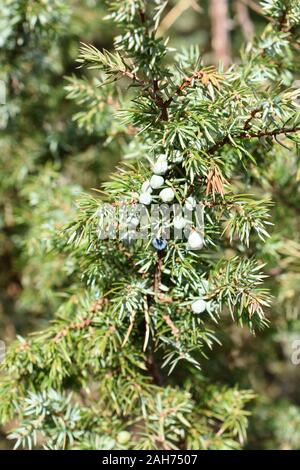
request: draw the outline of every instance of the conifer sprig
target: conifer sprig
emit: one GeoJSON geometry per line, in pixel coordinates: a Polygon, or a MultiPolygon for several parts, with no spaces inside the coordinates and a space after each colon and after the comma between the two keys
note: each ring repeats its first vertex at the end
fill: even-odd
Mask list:
{"type": "MultiPolygon", "coordinates": [[[[294,0],[265,0],[262,6],[277,26],[274,30],[268,26],[252,45],[247,46],[240,63],[225,71],[220,67],[206,67],[189,51],[170,58],[166,42],[157,37],[157,29],[167,3],[163,0],[109,1],[110,18],[121,29],[113,51],[100,51],[94,46],[82,45],[78,62],[96,73],[102,87],[96,86],[94,96],[87,84],[72,79],[68,86],[69,96],[96,116],[115,110],[104,105],[110,93],[118,97],[122,79],[127,78],[131,84],[116,116],[121,122],[121,129],[130,126],[123,149],[125,154],[133,150],[135,157],[130,164],[121,166],[97,197],[83,196],[79,202],[77,215],[54,240],[55,248],[67,256],[72,266],[72,282],[67,299],[58,310],[53,321],[44,331],[17,341],[9,350],[3,369],[1,388],[0,418],[3,422],[15,416],[20,423],[11,435],[19,445],[36,447],[38,434],[46,448],[207,449],[239,448],[245,443],[248,413],[245,407],[254,397],[252,392],[226,387],[210,378],[208,365],[222,336],[228,334],[228,318],[253,332],[267,326],[271,296],[264,286],[266,266],[261,261],[261,247],[267,243],[271,226],[269,200],[261,196],[262,183],[259,173],[267,165],[276,144],[299,146],[299,90],[291,90],[296,59],[293,38],[297,38],[299,22],[298,7],[294,0]],[[149,215],[151,204],[164,203],[170,209],[175,202],[180,208],[201,206],[205,224],[199,228],[198,220],[190,224],[187,240],[183,237],[166,238],[148,231],[146,237],[134,241],[129,230],[123,238],[102,239],[103,219],[107,210],[135,207],[140,202],[145,208],[147,217],[138,223],[145,229],[150,228],[149,215]]],[[[172,215],[167,228],[174,228],[178,220],[172,215]]],[[[120,220],[114,220],[114,229],[120,229],[120,220]]]]}

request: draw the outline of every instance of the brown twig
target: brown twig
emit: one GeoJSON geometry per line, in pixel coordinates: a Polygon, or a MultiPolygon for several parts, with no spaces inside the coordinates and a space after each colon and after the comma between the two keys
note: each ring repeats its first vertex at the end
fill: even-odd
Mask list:
{"type": "Polygon", "coordinates": [[[166,314],[166,315],[163,316],[163,318],[171,330],[173,335],[176,339],[177,340],[179,339],[179,335],[180,331],[179,330],[173,322],[170,316],[166,314]]]}
{"type": "Polygon", "coordinates": [[[93,320],[93,316],[97,314],[98,312],[107,301],[107,299],[103,298],[99,300],[98,300],[93,303],[91,307],[90,312],[92,314],[90,318],[87,318],[82,320],[78,322],[72,323],[64,328],[56,334],[56,335],[53,339],[53,341],[57,343],[60,339],[64,337],[72,330],[77,330],[84,329],[90,326],[93,320]]]}
{"type": "Polygon", "coordinates": [[[174,100],[176,96],[180,96],[186,89],[187,88],[192,85],[195,80],[202,80],[203,85],[207,85],[209,82],[213,82],[214,86],[218,86],[218,81],[221,77],[222,76],[216,74],[214,78],[214,80],[208,73],[203,70],[203,71],[199,70],[201,71],[195,71],[191,76],[187,77],[186,76],[180,85],[179,85],[171,97],[167,100],[162,103],[162,105],[166,113],[167,113],[168,109],[174,100]]]}
{"type": "Polygon", "coordinates": [[[280,19],[279,24],[279,28],[282,32],[283,31],[286,24],[287,16],[288,12],[288,8],[286,8],[283,12],[283,14],[281,18],[280,19]]]}
{"type": "Polygon", "coordinates": [[[186,77],[183,81],[178,87],[175,92],[174,95],[167,100],[165,104],[166,104],[169,106],[174,99],[175,96],[179,96],[183,93],[185,89],[191,85],[194,80],[203,78],[203,72],[201,71],[195,71],[190,77],[186,77]]]}
{"type": "Polygon", "coordinates": [[[254,118],[261,110],[261,108],[257,108],[253,110],[252,110],[249,117],[246,121],[244,125],[244,129],[245,131],[249,129],[251,126],[250,127],[251,122],[254,118]]]}
{"type": "MultiPolygon", "coordinates": [[[[283,134],[288,134],[298,132],[300,131],[300,127],[296,127],[292,128],[282,127],[284,128],[277,129],[270,131],[261,131],[256,133],[254,132],[243,131],[235,137],[238,139],[250,138],[254,138],[269,137],[267,136],[274,137],[283,134]]],[[[230,139],[227,135],[225,137],[207,150],[207,153],[210,155],[214,154],[214,153],[227,144],[230,143],[230,139]]]]}
{"type": "Polygon", "coordinates": [[[162,265],[163,261],[162,258],[162,254],[159,252],[157,255],[157,260],[155,272],[154,277],[154,282],[153,287],[156,300],[159,296],[160,287],[162,272],[162,265]]]}
{"type": "Polygon", "coordinates": [[[272,130],[274,131],[261,131],[257,133],[252,133],[246,132],[242,134],[239,135],[238,138],[258,138],[268,136],[272,136],[274,137],[281,134],[286,134],[295,133],[300,131],[300,127],[289,128],[287,127],[283,127],[283,128],[272,130]]]}

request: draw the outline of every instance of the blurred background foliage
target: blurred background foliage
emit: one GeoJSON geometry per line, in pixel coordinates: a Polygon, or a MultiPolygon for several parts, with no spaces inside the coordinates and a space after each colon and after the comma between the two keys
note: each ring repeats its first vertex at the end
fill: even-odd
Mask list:
{"type": "MultiPolygon", "coordinates": [[[[77,197],[82,192],[89,192],[106,180],[121,158],[131,158],[131,149],[127,137],[133,130],[121,126],[113,117],[124,97],[111,94],[109,100],[103,100],[103,90],[87,86],[81,79],[82,70],[76,64],[80,42],[91,43],[100,49],[110,49],[115,31],[104,20],[105,8],[100,0],[0,0],[0,78],[7,86],[7,105],[0,105],[0,155],[1,167],[0,190],[0,259],[0,336],[8,345],[16,335],[39,329],[47,323],[62,300],[60,292],[67,291],[72,282],[73,268],[69,260],[52,253],[52,235],[74,214],[77,197]],[[75,103],[76,88],[85,95],[80,110],[75,103]],[[100,121],[95,110],[95,102],[102,109],[100,121]]],[[[270,327],[255,337],[235,326],[227,325],[231,332],[214,360],[207,363],[206,375],[230,385],[240,384],[255,391],[257,395],[250,423],[248,448],[300,449],[300,368],[291,363],[292,342],[300,337],[299,307],[300,267],[299,213],[300,209],[299,170],[288,149],[276,146],[271,161],[266,161],[263,177],[265,195],[273,199],[273,234],[261,251],[269,273],[268,283],[274,297],[273,307],[269,313],[270,327]]],[[[174,0],[169,2],[159,34],[170,38],[170,45],[176,48],[198,43],[206,64],[221,61],[227,66],[237,60],[241,44],[251,40],[254,31],[260,31],[265,25],[258,2],[254,0],[174,0]]],[[[0,445],[5,449],[8,443],[3,439],[0,445]]],[[[90,71],[91,84],[97,80],[90,71]]],[[[104,93],[111,93],[108,86],[104,93]]]]}

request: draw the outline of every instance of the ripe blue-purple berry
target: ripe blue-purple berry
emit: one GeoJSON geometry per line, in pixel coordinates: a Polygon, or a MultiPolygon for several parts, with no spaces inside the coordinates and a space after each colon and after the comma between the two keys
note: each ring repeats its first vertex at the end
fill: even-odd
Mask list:
{"type": "Polygon", "coordinates": [[[167,246],[167,241],[163,239],[161,239],[155,238],[152,243],[154,248],[158,251],[160,251],[164,250],[167,246]]]}

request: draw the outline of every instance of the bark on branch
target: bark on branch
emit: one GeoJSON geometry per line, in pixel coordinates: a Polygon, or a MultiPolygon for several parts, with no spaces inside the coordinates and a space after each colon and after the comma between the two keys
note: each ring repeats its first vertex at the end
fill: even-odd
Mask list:
{"type": "Polygon", "coordinates": [[[229,10],[228,5],[228,0],[210,0],[209,8],[209,12],[211,20],[212,42],[212,47],[215,57],[216,62],[222,62],[225,68],[227,68],[231,62],[231,51],[230,28],[229,10]]]}

